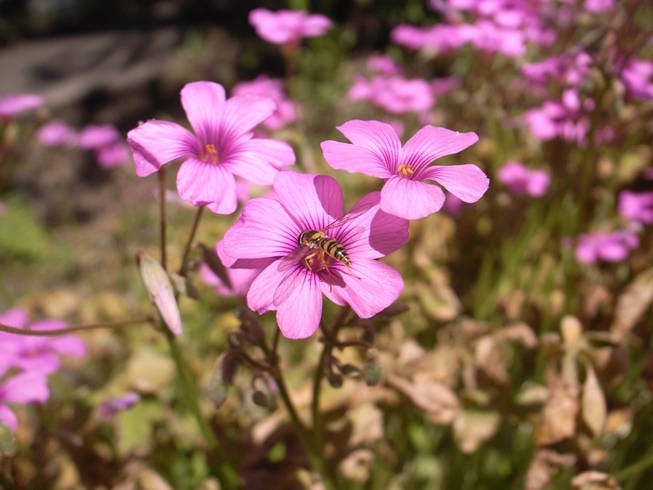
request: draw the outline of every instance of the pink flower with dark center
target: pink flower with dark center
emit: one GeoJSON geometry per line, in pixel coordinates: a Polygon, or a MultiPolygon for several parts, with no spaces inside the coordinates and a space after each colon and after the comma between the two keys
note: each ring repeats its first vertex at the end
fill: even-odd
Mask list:
{"type": "Polygon", "coordinates": [[[408,222],[379,210],[380,197],[378,192],[364,196],[345,216],[342,192],[337,182],[331,177],[301,174],[291,171],[282,171],[275,177],[274,186],[277,200],[262,198],[254,199],[247,203],[239,220],[224,236],[224,253],[239,262],[231,266],[262,269],[250,287],[247,296],[248,306],[260,314],[276,310],[278,326],[285,337],[298,339],[309,337],[317,330],[322,314],[322,295],[341,306],[348,304],[361,318],[370,318],[392,304],[398,297],[403,287],[402,278],[396,270],[376,260],[402,247],[408,239],[408,222]],[[302,246],[299,241],[307,236],[323,236],[333,240],[321,246],[302,246]]]}
{"type": "Polygon", "coordinates": [[[548,188],[550,181],[549,175],[546,171],[537,169],[531,170],[519,162],[509,161],[504,164],[499,170],[497,174],[498,179],[513,193],[519,195],[529,195],[535,197],[540,197],[544,195],[548,188]]]}
{"type": "Polygon", "coordinates": [[[653,191],[637,193],[629,191],[623,191],[619,194],[618,203],[618,209],[620,214],[624,217],[630,220],[648,224],[653,223],[653,191]]]}
{"type": "Polygon", "coordinates": [[[0,97],[0,117],[5,118],[6,119],[19,113],[39,108],[44,105],[45,101],[41,96],[33,94],[18,94],[16,95],[11,94],[0,97]]]}
{"type": "Polygon", "coordinates": [[[76,132],[72,128],[62,121],[58,120],[54,120],[40,127],[36,135],[40,142],[48,146],[75,146],[77,138],[76,132]]]}
{"type": "MultiPolygon", "coordinates": [[[[85,344],[76,336],[71,334],[53,337],[45,336],[26,336],[0,332],[0,372],[13,368],[18,368],[26,372],[48,375],[58,370],[61,364],[60,355],[65,355],[81,357],[86,354],[85,344]]],[[[16,328],[27,330],[48,330],[65,328],[67,323],[57,320],[41,320],[29,324],[27,314],[23,309],[15,308],[0,314],[0,323],[16,328]]]]}
{"type": "Polygon", "coordinates": [[[177,187],[181,198],[197,206],[205,206],[219,214],[231,214],[237,207],[235,175],[257,184],[270,185],[281,167],[294,164],[295,158],[292,148],[284,142],[261,138],[253,138],[253,129],[273,113],[276,106],[271,99],[248,95],[235,96],[227,100],[223,86],[210,82],[194,82],[186,85],[181,92],[182,104],[195,134],[175,123],[165,121],[151,120],[128,132],[128,143],[132,151],[137,175],[143,177],[155,172],[163,165],[177,158],[185,158],[177,174],[177,187]]]}
{"type": "Polygon", "coordinates": [[[274,112],[262,123],[263,127],[271,131],[275,131],[281,129],[290,123],[294,122],[297,118],[295,111],[295,106],[293,102],[287,98],[284,92],[284,84],[283,80],[270,78],[265,75],[262,75],[251,81],[238,83],[233,87],[233,95],[254,95],[271,98],[275,102],[276,108],[274,112]]]}
{"type": "Polygon", "coordinates": [[[258,35],[264,40],[274,44],[297,44],[302,38],[309,37],[318,37],[323,35],[332,25],[331,21],[325,16],[318,14],[310,14],[301,10],[280,10],[276,12],[271,11],[264,8],[259,8],[252,10],[249,14],[249,22],[255,29],[258,35]]]}
{"type": "Polygon", "coordinates": [[[478,141],[478,137],[474,132],[461,133],[438,127],[426,126],[420,130],[402,147],[400,139],[390,125],[377,121],[352,120],[337,128],[352,144],[326,140],[321,146],[325,159],[333,168],[362,173],[387,180],[381,192],[381,209],[385,212],[406,219],[420,219],[441,209],[446,197],[440,187],[428,184],[426,180],[434,180],[465,202],[475,202],[481,198],[488,188],[490,179],[474,164],[447,166],[429,166],[431,162],[443,156],[456,154],[478,141]]]}
{"type": "MultiPolygon", "coordinates": [[[[16,415],[7,405],[7,403],[23,404],[30,403],[44,403],[49,397],[49,390],[47,384],[47,378],[44,373],[36,372],[23,372],[15,375],[9,378],[2,384],[0,384],[0,422],[4,423],[13,433],[16,430],[18,423],[16,415]]],[[[0,378],[6,373],[0,370],[0,378]]]]}

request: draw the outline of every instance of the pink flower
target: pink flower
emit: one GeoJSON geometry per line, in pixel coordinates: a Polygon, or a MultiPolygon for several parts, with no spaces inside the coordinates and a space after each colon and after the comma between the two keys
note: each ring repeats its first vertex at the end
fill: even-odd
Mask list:
{"type": "Polygon", "coordinates": [[[402,75],[403,70],[394,59],[389,56],[385,55],[376,55],[374,56],[370,56],[367,61],[367,67],[372,71],[377,72],[381,74],[388,75],[402,75]]]}
{"type": "Polygon", "coordinates": [[[653,98],[653,62],[636,59],[631,59],[626,64],[620,75],[626,89],[631,96],[641,99],[648,100],[653,98]]]}
{"type": "Polygon", "coordinates": [[[133,391],[129,391],[121,395],[113,398],[112,398],[101,403],[98,408],[100,416],[106,419],[110,418],[117,414],[117,413],[128,409],[135,405],[140,399],[140,393],[133,391]]]}
{"type": "Polygon", "coordinates": [[[79,147],[86,150],[96,150],[113,144],[121,139],[120,133],[115,125],[109,124],[103,125],[88,125],[80,131],[77,142],[79,147]]]}
{"type": "Polygon", "coordinates": [[[41,96],[32,94],[20,94],[16,95],[10,94],[0,98],[0,117],[7,118],[20,113],[38,108],[44,105],[44,100],[41,96]]]}
{"type": "MultiPolygon", "coordinates": [[[[4,423],[13,433],[17,427],[17,418],[15,414],[6,404],[11,403],[23,404],[32,402],[43,403],[49,398],[49,390],[47,384],[47,378],[43,373],[35,372],[25,372],[13,376],[6,380],[0,387],[0,422],[4,423]]],[[[0,371],[0,377],[5,373],[0,371]]]]}
{"type": "Polygon", "coordinates": [[[276,12],[271,11],[264,8],[259,8],[252,10],[249,14],[249,22],[255,29],[258,35],[264,40],[274,44],[297,44],[302,38],[309,37],[317,37],[321,36],[331,27],[332,23],[327,17],[319,14],[310,14],[301,10],[280,10],[276,12]]]}
{"type": "Polygon", "coordinates": [[[619,213],[624,217],[630,220],[648,224],[653,223],[653,191],[637,193],[629,191],[623,191],[619,194],[618,205],[619,213]]]}
{"type": "Polygon", "coordinates": [[[529,169],[520,162],[510,161],[504,164],[499,170],[497,174],[498,179],[513,193],[519,195],[529,195],[535,197],[541,197],[546,193],[551,179],[545,170],[533,170],[529,169]]]}
{"type": "Polygon", "coordinates": [[[123,140],[118,140],[114,142],[99,148],[95,152],[95,156],[100,167],[107,169],[127,164],[131,161],[131,153],[129,148],[123,140]]]}
{"type": "Polygon", "coordinates": [[[224,253],[239,262],[231,267],[259,268],[263,269],[251,285],[247,297],[249,307],[260,314],[276,310],[278,326],[285,337],[298,339],[309,337],[317,330],[322,314],[322,295],[341,306],[348,304],[361,318],[370,318],[393,303],[398,297],[403,287],[402,278],[396,270],[376,260],[404,245],[408,238],[408,222],[379,211],[379,193],[373,193],[360,200],[352,209],[348,217],[326,230],[325,234],[339,243],[349,256],[350,267],[320,249],[298,246],[300,235],[307,230],[323,230],[344,216],[343,195],[338,183],[332,177],[300,174],[291,170],[278,173],[273,184],[278,200],[262,198],[254,199],[247,203],[239,220],[224,236],[224,253]]]}
{"type": "Polygon", "coordinates": [[[372,96],[372,100],[375,104],[393,114],[405,114],[411,112],[421,113],[429,110],[435,105],[435,99],[430,84],[422,79],[407,79],[398,76],[390,77],[380,76],[377,80],[372,96]]]}
{"type": "Polygon", "coordinates": [[[254,80],[247,82],[241,82],[235,85],[233,89],[233,95],[254,95],[271,98],[275,103],[276,109],[262,124],[267,130],[274,131],[281,129],[297,119],[293,102],[285,96],[282,80],[269,78],[265,75],[261,75],[254,80]]]}
{"type": "Polygon", "coordinates": [[[461,133],[438,127],[426,126],[420,130],[402,147],[398,136],[390,125],[377,121],[352,120],[337,128],[354,144],[326,141],[321,144],[325,159],[333,168],[360,173],[387,180],[381,192],[381,209],[385,212],[406,219],[419,219],[440,210],[445,200],[445,195],[440,187],[427,184],[425,180],[435,180],[465,202],[477,202],[489,187],[489,179],[477,166],[470,164],[451,166],[428,166],[432,161],[443,156],[458,153],[479,140],[475,133],[461,133]]]}
{"type": "MultiPolygon", "coordinates": [[[[86,352],[85,344],[75,335],[65,335],[53,337],[37,336],[24,336],[0,332],[0,372],[12,368],[18,368],[26,372],[48,375],[58,370],[61,364],[59,356],[63,354],[78,357],[84,356],[86,352]]],[[[42,320],[29,324],[27,314],[23,309],[15,308],[7,311],[0,315],[0,323],[25,330],[47,330],[65,328],[67,323],[57,320],[42,320]]]]}
{"type": "Polygon", "coordinates": [[[636,228],[620,230],[609,233],[599,232],[592,234],[583,234],[578,237],[578,241],[575,252],[575,256],[578,261],[585,264],[593,264],[600,260],[608,262],[620,262],[626,259],[630,250],[637,248],[639,245],[639,239],[636,233],[636,228]]]}
{"type": "Polygon", "coordinates": [[[217,214],[231,214],[237,207],[235,175],[257,184],[270,185],[280,168],[294,163],[295,157],[292,148],[285,142],[253,137],[252,130],[274,112],[275,106],[273,100],[249,95],[235,96],[226,101],[224,88],[220,84],[209,82],[194,82],[186,85],[181,92],[182,104],[195,134],[175,123],[155,120],[146,122],[128,133],[128,143],[132,151],[137,175],[143,177],[155,172],[163,165],[177,158],[185,158],[177,174],[177,187],[181,198],[197,206],[205,205],[217,214]]]}
{"type": "Polygon", "coordinates": [[[48,146],[75,146],[77,135],[73,129],[62,121],[58,120],[54,120],[40,127],[36,135],[40,142],[48,146]]]}

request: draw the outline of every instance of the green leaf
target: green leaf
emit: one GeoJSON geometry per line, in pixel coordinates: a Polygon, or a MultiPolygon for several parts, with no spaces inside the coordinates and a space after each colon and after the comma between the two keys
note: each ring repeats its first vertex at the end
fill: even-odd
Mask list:
{"type": "Polygon", "coordinates": [[[7,456],[14,456],[16,449],[16,445],[14,436],[12,432],[7,425],[0,421],[0,454],[7,456]]]}

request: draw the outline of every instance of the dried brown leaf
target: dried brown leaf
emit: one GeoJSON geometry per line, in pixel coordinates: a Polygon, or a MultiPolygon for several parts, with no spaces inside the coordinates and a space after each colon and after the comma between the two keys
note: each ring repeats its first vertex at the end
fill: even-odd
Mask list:
{"type": "Polygon", "coordinates": [[[572,480],[572,490],[621,490],[622,487],[619,485],[615,478],[608,474],[597,471],[586,471],[575,476],[572,480]]]}
{"type": "Polygon", "coordinates": [[[468,454],[472,453],[477,450],[481,443],[493,436],[497,431],[501,418],[497,412],[487,412],[467,410],[461,413],[455,420],[453,424],[454,435],[461,451],[468,454]]]}
{"type": "Polygon", "coordinates": [[[417,375],[413,381],[395,376],[388,377],[388,383],[408,397],[417,407],[425,411],[429,419],[435,423],[440,424],[448,424],[452,422],[460,410],[460,404],[456,395],[449,387],[444,384],[424,376],[417,375]]]}
{"type": "Polygon", "coordinates": [[[509,378],[506,364],[510,361],[509,356],[505,350],[504,346],[500,345],[500,340],[495,336],[486,336],[476,341],[474,352],[474,363],[493,381],[498,384],[503,385],[508,384],[509,378]]]}
{"type": "Polygon", "coordinates": [[[650,268],[637,275],[633,281],[619,297],[616,305],[614,319],[611,328],[612,332],[622,335],[632,330],[637,322],[649,307],[653,301],[653,268],[650,268]]]}
{"type": "Polygon", "coordinates": [[[357,449],[348,454],[339,464],[339,468],[343,475],[347,478],[361,484],[365,483],[369,478],[371,469],[374,462],[374,453],[368,449],[357,449]]]}
{"type": "Polygon", "coordinates": [[[604,428],[607,417],[607,409],[605,397],[601,386],[591,365],[588,365],[586,369],[586,377],[582,392],[581,413],[584,421],[595,436],[601,434],[604,428]]]}
{"type": "Polygon", "coordinates": [[[570,383],[559,377],[555,373],[549,372],[547,376],[547,381],[549,392],[549,398],[542,411],[541,418],[535,430],[535,441],[538,446],[542,446],[556,443],[573,436],[576,429],[576,419],[579,409],[579,389],[578,385],[574,383],[570,383]]]}
{"type": "Polygon", "coordinates": [[[525,486],[525,490],[541,490],[547,486],[558,473],[563,468],[569,467],[575,463],[576,457],[571,454],[560,454],[548,449],[539,449],[529,467],[526,477],[525,486]]]}

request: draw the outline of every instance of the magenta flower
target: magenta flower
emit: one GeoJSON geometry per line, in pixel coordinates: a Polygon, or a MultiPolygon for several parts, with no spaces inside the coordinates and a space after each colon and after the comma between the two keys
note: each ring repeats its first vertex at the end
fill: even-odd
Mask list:
{"type": "Polygon", "coordinates": [[[274,112],[262,123],[263,127],[271,131],[275,131],[281,129],[297,119],[293,102],[287,98],[284,92],[284,84],[283,80],[270,78],[265,75],[261,75],[254,80],[247,82],[241,82],[235,85],[233,89],[233,95],[256,95],[270,98],[275,102],[276,108],[274,112]]]}
{"type": "Polygon", "coordinates": [[[593,264],[598,261],[613,262],[620,262],[626,259],[630,251],[639,246],[639,240],[636,226],[622,230],[618,230],[610,233],[598,232],[591,234],[583,234],[578,237],[575,253],[576,260],[585,264],[593,264]]]}
{"type": "Polygon", "coordinates": [[[97,149],[94,153],[99,166],[106,169],[124,165],[131,162],[131,153],[129,148],[125,142],[121,140],[118,140],[110,144],[97,149]]]}
{"type": "Polygon", "coordinates": [[[637,193],[629,191],[623,191],[619,194],[618,201],[618,209],[620,214],[624,217],[630,220],[648,224],[653,223],[653,191],[637,193]]]}
{"type": "Polygon", "coordinates": [[[128,143],[132,151],[137,175],[143,177],[155,172],[164,164],[178,158],[185,158],[177,174],[177,187],[181,198],[197,206],[205,206],[219,214],[231,214],[237,207],[235,175],[257,184],[270,185],[279,168],[293,164],[295,159],[292,148],[285,142],[253,137],[252,130],[274,112],[275,106],[273,100],[249,95],[235,96],[226,101],[224,88],[220,84],[209,82],[194,82],[186,85],[181,92],[182,104],[195,134],[177,124],[165,121],[151,120],[128,132],[128,143]]]}
{"type": "Polygon", "coordinates": [[[384,212],[406,219],[417,219],[422,218],[440,210],[445,200],[445,195],[440,187],[428,184],[425,180],[434,180],[465,202],[477,202],[489,187],[489,179],[477,166],[470,164],[451,166],[428,166],[431,162],[443,156],[458,153],[479,140],[474,132],[461,133],[438,127],[426,126],[420,130],[402,147],[398,136],[390,125],[377,121],[352,120],[336,128],[347,137],[353,144],[325,140],[321,145],[325,159],[333,168],[354,172],[359,172],[386,180],[381,193],[380,207],[384,212]]]}
{"type": "Polygon", "coordinates": [[[347,218],[324,232],[343,246],[350,260],[350,267],[321,250],[298,247],[298,240],[303,231],[322,230],[344,216],[343,197],[340,187],[332,177],[301,174],[291,171],[282,171],[275,177],[274,188],[278,200],[262,198],[251,200],[244,208],[241,218],[224,236],[224,253],[239,262],[231,267],[259,268],[263,270],[251,285],[247,297],[249,307],[260,314],[276,310],[278,326],[285,337],[297,339],[309,337],[317,330],[322,314],[322,295],[341,306],[348,304],[361,318],[370,318],[393,303],[398,298],[404,283],[399,273],[391,267],[375,260],[403,246],[408,238],[408,222],[380,211],[378,204],[380,199],[379,193],[373,193],[360,200],[351,210],[347,218]]]}
{"type": "MultiPolygon", "coordinates": [[[[54,337],[26,336],[0,332],[0,372],[13,368],[18,368],[26,372],[48,375],[58,370],[61,364],[60,354],[78,357],[84,356],[86,352],[85,344],[76,335],[65,335],[54,337]]],[[[15,308],[7,311],[0,315],[0,323],[25,330],[47,330],[65,328],[67,323],[57,320],[42,320],[29,324],[27,314],[23,309],[15,308]]]]}
{"type": "MultiPolygon", "coordinates": [[[[13,433],[17,427],[17,418],[15,414],[6,404],[11,403],[22,404],[35,402],[38,403],[44,403],[49,397],[49,390],[47,384],[47,378],[43,373],[35,372],[25,372],[12,376],[0,385],[0,422],[4,423],[13,433]]],[[[0,377],[5,373],[0,370],[0,377]]]]}
{"type": "Polygon", "coordinates": [[[98,411],[100,416],[106,419],[108,419],[120,412],[128,409],[134,406],[140,399],[140,393],[133,391],[129,391],[121,395],[102,402],[98,407],[98,411]]]}
{"type": "Polygon", "coordinates": [[[252,10],[249,14],[249,22],[255,28],[257,35],[266,41],[275,44],[297,44],[302,38],[309,37],[318,37],[323,35],[332,25],[331,21],[325,16],[318,14],[310,14],[301,10],[280,10],[276,12],[271,11],[264,8],[259,8],[252,10]]]}
{"type": "Polygon", "coordinates": [[[41,107],[45,101],[41,96],[32,94],[18,94],[16,95],[11,94],[0,97],[0,117],[5,119],[22,112],[32,110],[41,107]]]}
{"type": "Polygon", "coordinates": [[[504,184],[513,193],[519,195],[529,195],[533,197],[540,197],[544,195],[548,188],[550,181],[549,175],[546,171],[539,169],[531,170],[519,162],[510,161],[505,163],[497,173],[498,180],[504,184]]]}
{"type": "Polygon", "coordinates": [[[79,132],[77,143],[80,148],[87,150],[97,150],[112,145],[121,139],[120,133],[117,127],[111,124],[107,124],[103,125],[88,125],[79,132]]]}
{"type": "Polygon", "coordinates": [[[74,130],[64,122],[59,120],[54,120],[40,127],[36,135],[40,142],[48,146],[74,146],[76,143],[77,136],[74,130]]]}

